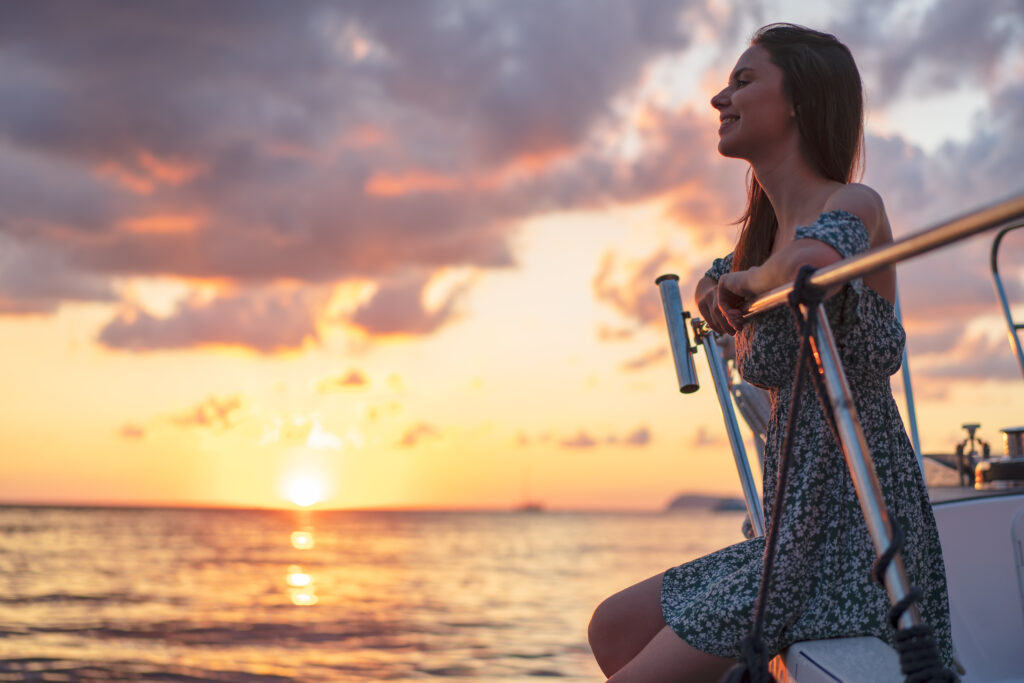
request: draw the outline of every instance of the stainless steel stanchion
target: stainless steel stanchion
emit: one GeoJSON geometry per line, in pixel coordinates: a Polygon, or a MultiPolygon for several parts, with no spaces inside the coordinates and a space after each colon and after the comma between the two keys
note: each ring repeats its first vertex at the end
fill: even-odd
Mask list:
{"type": "MultiPolygon", "coordinates": [[[[813,338],[814,355],[823,378],[835,418],[843,452],[866,524],[876,552],[879,557],[890,547],[893,535],[886,505],[866,440],[860,425],[852,395],[846,379],[824,306],[819,303],[817,323],[813,338]]],[[[884,573],[884,584],[890,600],[894,605],[909,595],[911,589],[901,554],[897,552],[884,573]]],[[[898,619],[899,628],[907,628],[921,624],[921,615],[916,605],[911,605],[898,619]]]]}
{"type": "MultiPolygon", "coordinates": [[[[730,394],[727,373],[714,333],[698,319],[693,319],[695,340],[703,346],[707,357],[738,473],[752,530],[756,536],[763,536],[765,532],[763,508],[755,485],[730,394]]],[[[699,388],[693,358],[696,348],[690,346],[685,320],[689,317],[682,309],[677,276],[667,273],[657,279],[667,323],[672,351],[681,393],[691,393],[699,388]]]]}

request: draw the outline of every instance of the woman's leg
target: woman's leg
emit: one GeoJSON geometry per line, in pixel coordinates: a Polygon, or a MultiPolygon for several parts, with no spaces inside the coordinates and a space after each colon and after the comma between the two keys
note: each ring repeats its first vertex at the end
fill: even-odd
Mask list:
{"type": "Polygon", "coordinates": [[[724,675],[736,662],[731,659],[711,655],[695,648],[684,641],[666,624],[638,654],[609,679],[608,683],[713,683],[718,683],[724,675]]]}
{"type": "Polygon", "coordinates": [[[651,640],[666,626],[661,607],[661,592],[663,575],[659,574],[613,595],[600,604],[595,611],[588,629],[588,638],[596,660],[606,676],[611,676],[622,668],[648,645],[651,640]]]}

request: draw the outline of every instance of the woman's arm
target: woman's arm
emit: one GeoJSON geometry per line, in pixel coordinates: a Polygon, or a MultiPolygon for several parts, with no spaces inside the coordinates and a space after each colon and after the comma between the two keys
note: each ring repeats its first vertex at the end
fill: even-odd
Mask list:
{"type": "MultiPolygon", "coordinates": [[[[825,242],[810,238],[802,238],[790,242],[771,255],[763,264],[738,272],[728,273],[719,280],[716,294],[719,307],[728,328],[734,333],[743,327],[744,323],[740,310],[744,302],[793,281],[804,265],[810,265],[815,268],[823,268],[842,259],[841,254],[825,242]]],[[[830,197],[824,208],[825,212],[837,210],[845,211],[858,216],[864,224],[872,241],[880,225],[887,225],[881,199],[871,188],[858,184],[844,185],[830,197]]],[[[840,287],[829,293],[834,294],[840,287]]]]}

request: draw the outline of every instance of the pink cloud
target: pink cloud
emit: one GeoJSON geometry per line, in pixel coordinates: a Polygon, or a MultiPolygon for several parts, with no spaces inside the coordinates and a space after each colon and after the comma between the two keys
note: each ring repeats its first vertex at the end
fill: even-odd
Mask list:
{"type": "Polygon", "coordinates": [[[316,316],[323,299],[303,290],[289,292],[252,291],[206,301],[185,300],[169,317],[157,317],[142,310],[136,309],[120,313],[101,330],[98,340],[109,348],[145,351],[188,348],[207,345],[228,345],[245,347],[260,353],[269,353],[299,348],[308,340],[317,341],[316,316]]]}

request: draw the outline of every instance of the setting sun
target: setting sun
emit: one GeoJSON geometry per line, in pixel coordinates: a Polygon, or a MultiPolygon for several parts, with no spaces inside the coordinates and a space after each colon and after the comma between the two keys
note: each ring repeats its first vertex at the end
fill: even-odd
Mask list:
{"type": "Polygon", "coordinates": [[[308,507],[323,500],[323,487],[319,481],[312,476],[304,475],[293,478],[288,485],[287,491],[289,500],[300,507],[308,507]]]}

